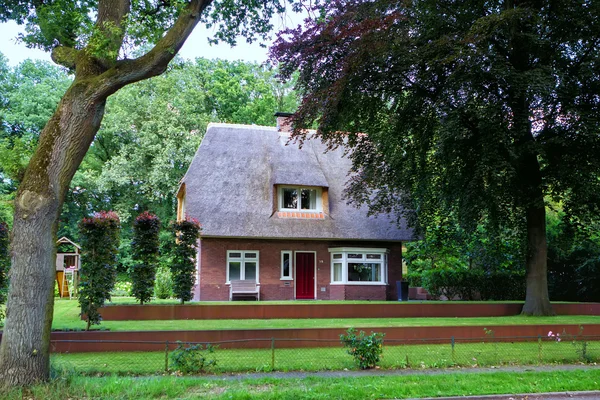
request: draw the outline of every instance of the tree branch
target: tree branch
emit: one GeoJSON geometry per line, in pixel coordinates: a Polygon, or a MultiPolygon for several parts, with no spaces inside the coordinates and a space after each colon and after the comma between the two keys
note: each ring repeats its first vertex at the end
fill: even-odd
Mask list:
{"type": "Polygon", "coordinates": [[[60,45],[52,49],[51,56],[52,60],[57,64],[64,66],[70,70],[74,70],[76,66],[77,58],[80,52],[79,50],[69,47],[60,45]]]}
{"type": "Polygon", "coordinates": [[[187,7],[183,10],[172,27],[167,32],[165,36],[146,54],[136,59],[119,61],[115,66],[108,70],[99,77],[100,83],[95,92],[95,97],[99,99],[107,97],[126,85],[155,76],[159,75],[165,71],[169,63],[176,55],[200,20],[202,13],[213,0],[191,0],[187,7]]]}
{"type": "Polygon", "coordinates": [[[131,4],[131,0],[100,0],[98,4],[98,14],[94,31],[90,39],[86,48],[86,53],[99,60],[102,64],[110,66],[114,65],[123,42],[125,31],[124,23],[127,15],[130,11],[131,4]],[[104,57],[98,57],[97,54],[102,54],[104,57]]]}

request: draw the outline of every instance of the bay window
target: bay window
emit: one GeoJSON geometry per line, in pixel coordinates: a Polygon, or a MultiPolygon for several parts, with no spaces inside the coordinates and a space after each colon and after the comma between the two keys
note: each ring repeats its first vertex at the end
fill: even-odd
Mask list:
{"type": "Polygon", "coordinates": [[[331,254],[331,284],[387,284],[387,249],[377,249],[341,248],[332,248],[328,250],[331,254]]]}

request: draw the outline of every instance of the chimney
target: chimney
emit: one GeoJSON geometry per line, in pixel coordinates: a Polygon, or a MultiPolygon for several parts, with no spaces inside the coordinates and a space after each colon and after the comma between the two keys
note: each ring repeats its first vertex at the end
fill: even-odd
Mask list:
{"type": "Polygon", "coordinates": [[[292,131],[292,127],[288,119],[294,115],[293,113],[277,112],[273,115],[275,115],[277,123],[277,130],[280,132],[284,132],[288,133],[292,131]]]}

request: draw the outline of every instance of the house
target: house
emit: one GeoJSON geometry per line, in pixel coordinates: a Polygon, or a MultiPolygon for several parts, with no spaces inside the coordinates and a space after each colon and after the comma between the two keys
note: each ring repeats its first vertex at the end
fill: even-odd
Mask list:
{"type": "Polygon", "coordinates": [[[278,113],[278,127],[272,127],[224,124],[211,124],[180,186],[178,194],[178,218],[196,218],[202,225],[202,237],[198,244],[196,300],[228,300],[231,280],[249,280],[259,284],[260,300],[324,299],[335,300],[373,300],[396,299],[396,282],[402,278],[402,242],[410,239],[413,233],[404,226],[399,227],[392,215],[367,216],[367,208],[349,205],[344,197],[344,190],[351,164],[341,148],[326,152],[326,146],[318,139],[306,140],[302,147],[289,141],[289,130],[285,120],[290,114],[278,113]]]}

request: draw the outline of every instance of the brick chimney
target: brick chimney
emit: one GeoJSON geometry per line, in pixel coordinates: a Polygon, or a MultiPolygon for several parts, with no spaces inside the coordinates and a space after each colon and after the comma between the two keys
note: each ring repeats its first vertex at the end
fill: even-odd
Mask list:
{"type": "Polygon", "coordinates": [[[287,132],[287,133],[291,132],[292,128],[292,127],[288,120],[290,117],[294,115],[293,113],[277,112],[273,115],[275,115],[277,123],[277,130],[280,132],[287,132]]]}

